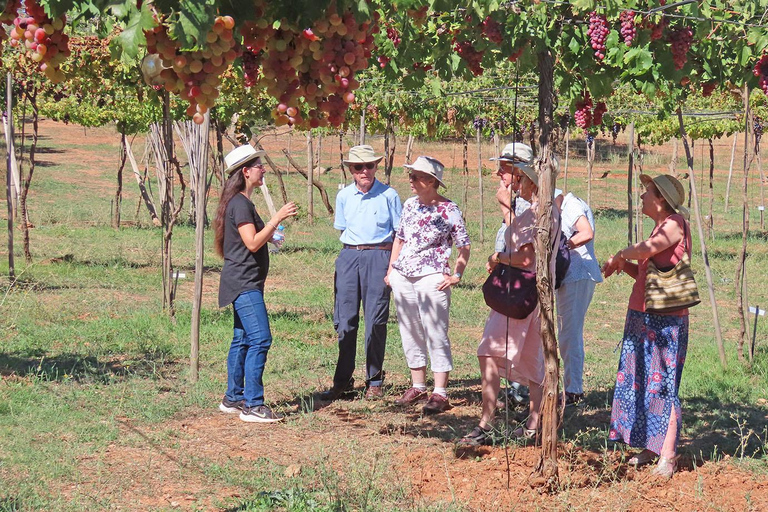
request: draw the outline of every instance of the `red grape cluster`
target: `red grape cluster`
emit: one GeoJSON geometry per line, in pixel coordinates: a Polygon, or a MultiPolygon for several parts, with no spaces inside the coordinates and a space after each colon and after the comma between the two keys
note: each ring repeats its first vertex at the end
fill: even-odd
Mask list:
{"type": "Polygon", "coordinates": [[[713,81],[705,83],[702,86],[702,95],[703,97],[707,97],[711,96],[714,91],[717,87],[719,82],[713,81]]]}
{"type": "Polygon", "coordinates": [[[21,0],[8,0],[3,11],[0,14],[0,52],[2,49],[2,43],[7,39],[7,34],[3,25],[8,25],[12,24],[17,15],[18,10],[21,6],[21,0]]]}
{"type": "Polygon", "coordinates": [[[768,54],[763,54],[760,60],[758,61],[753,69],[753,73],[759,80],[759,85],[766,95],[768,95],[768,54]]]}
{"type": "Polygon", "coordinates": [[[176,93],[184,100],[190,102],[186,112],[198,125],[203,122],[205,113],[215,104],[221,82],[221,75],[238,56],[237,43],[233,37],[234,19],[229,16],[219,16],[201,44],[205,44],[205,49],[192,51],[181,50],[179,43],[171,39],[166,26],[162,23],[145,33],[148,53],[159,57],[162,63],[162,68],[156,80],[152,80],[152,73],[146,73],[153,85],[162,85],[167,91],[176,93]]]}
{"type": "Polygon", "coordinates": [[[390,27],[386,29],[386,31],[387,37],[392,41],[395,47],[399,46],[401,39],[400,35],[396,28],[392,27],[390,27]]]}
{"type": "Polygon", "coordinates": [[[677,70],[681,70],[685,65],[687,61],[687,54],[693,42],[693,31],[688,27],[681,27],[673,30],[668,38],[671,45],[671,49],[674,63],[677,70]]]}
{"type": "Polygon", "coordinates": [[[383,55],[377,57],[377,61],[379,64],[380,68],[385,68],[390,60],[392,60],[388,57],[383,55]]]}
{"type": "Polygon", "coordinates": [[[460,42],[454,41],[454,49],[456,52],[465,62],[470,71],[476,76],[482,75],[483,71],[481,63],[484,52],[476,50],[470,41],[462,41],[460,42]]]}
{"type": "Polygon", "coordinates": [[[598,61],[602,61],[604,59],[606,50],[605,42],[610,30],[605,16],[594,11],[590,13],[588,34],[591,40],[591,48],[595,51],[594,55],[598,61]]]}
{"type": "Polygon", "coordinates": [[[637,32],[634,21],[635,13],[631,10],[625,10],[620,15],[620,33],[623,38],[624,42],[627,46],[631,46],[634,39],[635,39],[637,32]]]}
{"type": "Polygon", "coordinates": [[[593,110],[593,102],[589,92],[585,92],[583,98],[576,102],[576,109],[574,115],[574,120],[577,127],[581,128],[585,131],[592,127],[602,125],[603,117],[607,110],[607,105],[603,102],[597,102],[593,110]]]}
{"type": "MultiPolygon", "coordinates": [[[[242,31],[247,51],[252,54],[246,78],[250,83],[256,83],[279,102],[272,115],[276,125],[293,125],[313,128],[331,125],[339,126],[343,123],[347,109],[355,100],[354,91],[360,86],[354,74],[367,67],[373,45],[373,31],[378,30],[377,19],[358,23],[352,13],[348,11],[341,15],[334,10],[329,11],[325,18],[317,20],[312,27],[303,30],[282,22],[279,29],[273,29],[272,21],[264,18],[262,10],[257,12],[258,18],[244,25],[242,31]],[[258,63],[262,70],[258,74],[258,63]]],[[[383,56],[378,62],[385,65],[390,60],[383,56]]]]}
{"type": "MultiPolygon", "coordinates": [[[[23,43],[26,55],[33,61],[39,64],[39,68],[52,82],[56,83],[65,79],[60,67],[64,60],[70,55],[69,42],[69,36],[62,32],[66,22],[66,15],[52,20],[45,12],[44,8],[34,0],[25,0],[24,4],[26,15],[17,17],[13,20],[13,27],[10,33],[12,47],[20,47],[23,43]]],[[[18,9],[18,3],[10,1],[3,14],[4,18],[8,14],[8,10],[14,3],[18,9]]]]}
{"type": "Polygon", "coordinates": [[[507,57],[510,62],[515,62],[521,56],[523,52],[525,47],[523,46],[522,46],[516,50],[511,54],[507,57]]]}
{"type": "Polygon", "coordinates": [[[492,42],[499,45],[503,42],[502,28],[501,24],[494,20],[489,16],[482,22],[481,26],[483,34],[492,42]]]}

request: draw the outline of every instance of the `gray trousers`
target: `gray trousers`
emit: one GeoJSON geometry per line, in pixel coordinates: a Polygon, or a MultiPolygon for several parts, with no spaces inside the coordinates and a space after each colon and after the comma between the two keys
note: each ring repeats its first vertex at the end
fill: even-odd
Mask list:
{"type": "Polygon", "coordinates": [[[360,250],[346,248],[341,250],[336,262],[335,282],[334,325],[338,335],[339,354],[333,382],[340,386],[346,385],[352,377],[355,369],[356,348],[361,306],[363,310],[365,327],[364,340],[366,359],[366,384],[371,385],[381,385],[384,377],[383,364],[385,353],[388,315],[389,311],[390,289],[384,282],[389,263],[391,251],[376,249],[360,250]]]}

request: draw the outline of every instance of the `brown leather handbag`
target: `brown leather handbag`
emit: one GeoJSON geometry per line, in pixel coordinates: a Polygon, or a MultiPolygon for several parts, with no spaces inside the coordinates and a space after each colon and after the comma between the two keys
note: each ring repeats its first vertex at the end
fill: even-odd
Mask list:
{"type": "MultiPolygon", "coordinates": [[[[697,286],[691,266],[687,248],[686,246],[682,257],[673,268],[663,271],[658,269],[653,260],[649,258],[645,284],[645,306],[646,312],[655,314],[675,312],[695,306],[701,302],[697,286]]],[[[687,228],[684,232],[684,242],[687,246],[687,228]]]]}

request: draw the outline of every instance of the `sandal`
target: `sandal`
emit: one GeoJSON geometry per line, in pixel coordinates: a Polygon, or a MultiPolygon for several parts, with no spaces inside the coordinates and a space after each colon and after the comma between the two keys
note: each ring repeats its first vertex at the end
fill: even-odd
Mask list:
{"type": "Polygon", "coordinates": [[[628,460],[628,465],[638,468],[642,466],[647,465],[653,462],[658,456],[653,452],[649,450],[645,450],[635,455],[628,460]]]}
{"type": "Polygon", "coordinates": [[[490,428],[484,429],[478,425],[472,431],[461,438],[457,444],[461,446],[466,446],[475,447],[492,444],[492,434],[493,430],[490,428]]]}
{"type": "Polygon", "coordinates": [[[517,440],[530,440],[535,439],[537,433],[537,429],[529,429],[522,425],[510,433],[510,439],[517,440]]]}
{"type": "Polygon", "coordinates": [[[676,470],[677,466],[679,455],[668,459],[664,457],[660,457],[657,466],[652,470],[652,474],[666,479],[671,479],[676,470]]]}

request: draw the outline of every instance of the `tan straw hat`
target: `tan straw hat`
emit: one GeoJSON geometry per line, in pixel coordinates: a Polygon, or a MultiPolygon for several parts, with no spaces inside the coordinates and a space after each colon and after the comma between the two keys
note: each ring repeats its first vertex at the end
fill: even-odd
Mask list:
{"type": "Polygon", "coordinates": [[[651,176],[642,173],[639,178],[642,184],[647,187],[649,183],[653,182],[665,200],[671,207],[685,218],[689,219],[689,212],[683,205],[685,198],[685,192],[684,187],[677,178],[667,174],[663,174],[651,179],[651,176]]]}
{"type": "Polygon", "coordinates": [[[447,188],[447,187],[442,180],[444,165],[435,158],[427,156],[419,156],[414,162],[413,164],[404,164],[403,167],[409,169],[427,174],[435,178],[442,187],[447,188]]]}
{"type": "Polygon", "coordinates": [[[496,158],[490,158],[491,161],[504,161],[513,163],[520,167],[524,165],[533,166],[534,155],[531,147],[523,143],[513,142],[505,146],[502,151],[500,157],[496,158]]]}
{"type": "Polygon", "coordinates": [[[376,156],[373,148],[369,145],[358,145],[350,148],[348,158],[342,162],[348,166],[353,164],[360,163],[378,162],[382,160],[384,156],[376,156]]]}
{"type": "Polygon", "coordinates": [[[262,150],[256,150],[249,144],[245,144],[234,149],[225,156],[226,173],[231,174],[243,165],[266,154],[266,152],[262,150]]]}

